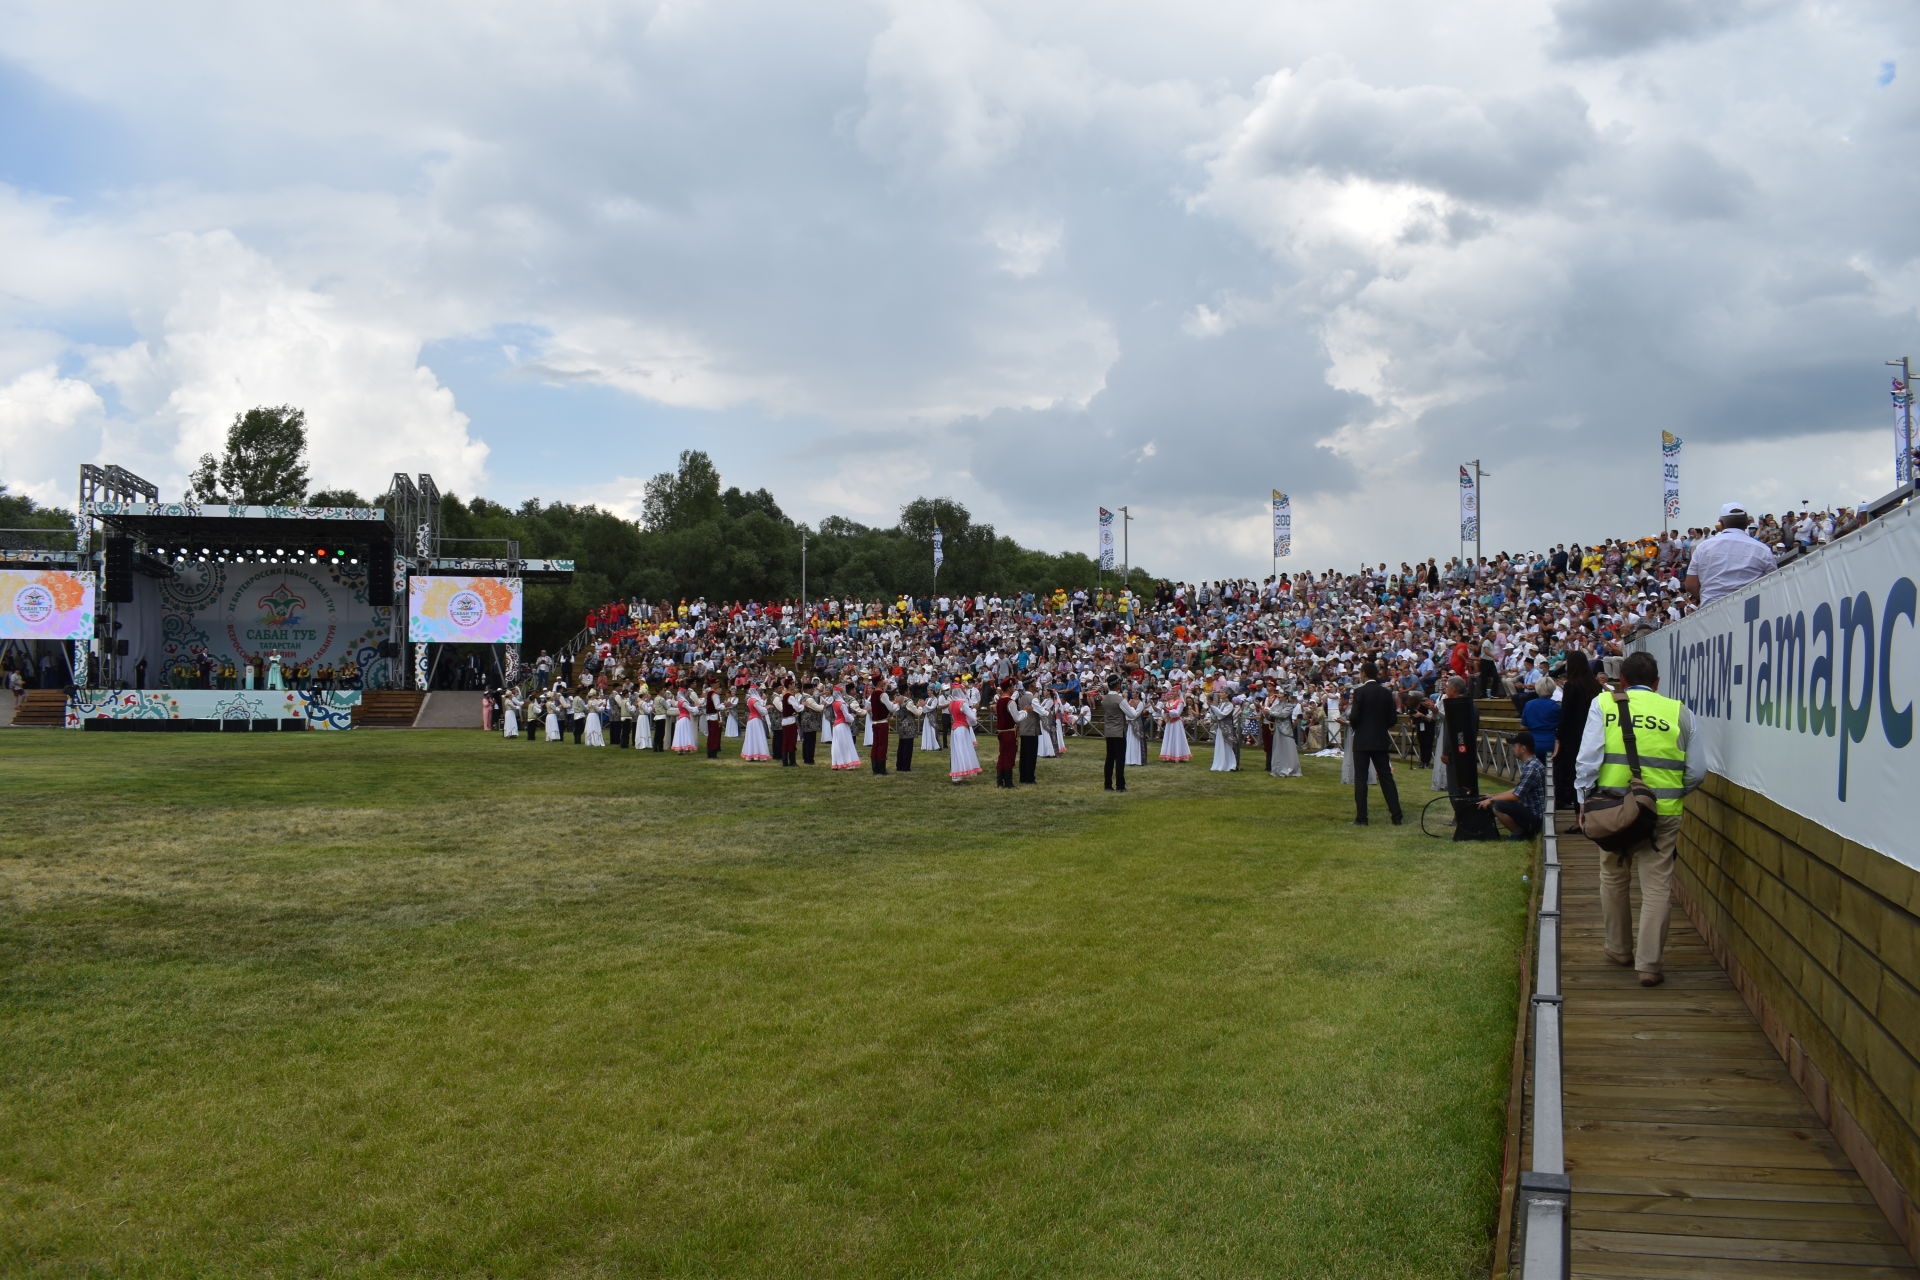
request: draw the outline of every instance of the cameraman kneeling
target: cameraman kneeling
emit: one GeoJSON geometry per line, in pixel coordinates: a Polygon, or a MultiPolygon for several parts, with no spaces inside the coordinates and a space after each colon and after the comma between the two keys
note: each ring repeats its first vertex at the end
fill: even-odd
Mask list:
{"type": "Polygon", "coordinates": [[[1498,821],[1517,839],[1528,839],[1541,830],[1545,805],[1545,769],[1537,757],[1532,734],[1517,731],[1509,738],[1516,758],[1520,763],[1520,772],[1513,789],[1479,800],[1479,808],[1491,810],[1498,821]]]}

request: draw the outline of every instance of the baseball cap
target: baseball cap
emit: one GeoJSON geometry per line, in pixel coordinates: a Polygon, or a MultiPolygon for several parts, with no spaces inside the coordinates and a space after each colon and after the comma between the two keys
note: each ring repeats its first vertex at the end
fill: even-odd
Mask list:
{"type": "Polygon", "coordinates": [[[1742,504],[1736,502],[1724,504],[1719,514],[1723,517],[1734,515],[1743,515],[1748,514],[1742,504]]]}

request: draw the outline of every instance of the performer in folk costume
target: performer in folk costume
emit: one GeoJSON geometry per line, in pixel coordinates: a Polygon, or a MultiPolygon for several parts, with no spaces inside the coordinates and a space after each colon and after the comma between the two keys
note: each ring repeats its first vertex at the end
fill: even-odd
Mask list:
{"type": "Polygon", "coordinates": [[[1054,758],[1060,755],[1058,705],[1051,695],[1043,690],[1033,699],[1032,710],[1038,719],[1039,730],[1037,756],[1042,759],[1054,758]]]}
{"type": "Polygon", "coordinates": [[[976,749],[974,727],[977,718],[966,689],[956,686],[948,703],[948,711],[951,717],[948,745],[950,762],[949,775],[951,781],[956,784],[964,783],[966,779],[982,771],[976,749]]]}
{"type": "Polygon", "coordinates": [[[721,748],[725,705],[721,683],[718,677],[710,677],[703,700],[706,717],[706,746],[708,759],[717,759],[721,748]]]}
{"type": "Polygon", "coordinates": [[[834,770],[856,769],[861,761],[860,753],[853,731],[853,711],[843,687],[835,686],[826,709],[826,715],[830,737],[830,764],[834,770]]]}
{"type": "Polygon", "coordinates": [[[596,693],[587,703],[585,734],[584,741],[585,745],[598,747],[606,745],[603,726],[606,709],[606,701],[596,693]]]}
{"type": "Polygon", "coordinates": [[[1296,698],[1276,692],[1265,703],[1266,719],[1272,728],[1273,746],[1268,771],[1274,777],[1302,777],[1299,748],[1299,735],[1304,711],[1296,698]]]}
{"type": "Polygon", "coordinates": [[[652,750],[663,752],[668,749],[668,730],[674,704],[664,685],[653,697],[651,706],[652,712],[652,750]]]}
{"type": "Polygon", "coordinates": [[[518,737],[520,724],[519,715],[523,705],[520,693],[516,690],[507,692],[503,700],[503,715],[502,732],[505,739],[511,741],[518,737]]]}
{"type": "Polygon", "coordinates": [[[827,704],[818,695],[813,681],[807,681],[803,686],[799,701],[798,728],[801,747],[800,752],[801,763],[811,765],[815,763],[817,745],[827,704]]]}
{"type": "Polygon", "coordinates": [[[894,726],[897,743],[895,767],[898,773],[910,773],[915,741],[927,712],[923,685],[910,685],[906,696],[898,700],[894,716],[894,726]]]}
{"type": "Polygon", "coordinates": [[[1187,762],[1191,760],[1191,751],[1185,726],[1186,699],[1180,686],[1172,685],[1161,705],[1163,727],[1159,758],[1163,762],[1187,762]]]}
{"type": "Polygon", "coordinates": [[[938,726],[939,710],[930,690],[923,689],[921,695],[924,707],[920,731],[920,748],[924,751],[937,751],[940,747],[939,730],[938,726]]]}
{"type": "Polygon", "coordinates": [[[868,735],[870,743],[870,760],[873,773],[879,777],[887,774],[887,759],[892,718],[897,705],[887,689],[883,673],[877,671],[872,678],[868,700],[868,735]]]}
{"type": "Polygon", "coordinates": [[[729,694],[725,702],[726,710],[723,737],[727,739],[737,739],[743,735],[744,730],[741,718],[740,701],[737,695],[729,694]]]}
{"type": "Polygon", "coordinates": [[[269,656],[266,681],[266,689],[271,690],[283,690],[285,686],[281,664],[281,658],[277,652],[269,656]]]}
{"type": "Polygon", "coordinates": [[[1210,771],[1238,771],[1238,757],[1236,707],[1227,698],[1224,686],[1215,689],[1207,711],[1213,734],[1213,750],[1210,771]]]}
{"type": "Polygon", "coordinates": [[[776,741],[776,752],[783,767],[797,767],[797,757],[799,730],[798,726],[801,707],[794,677],[788,676],[782,679],[775,701],[778,734],[776,741]]]}
{"type": "Polygon", "coordinates": [[[1263,686],[1257,679],[1249,684],[1249,705],[1254,709],[1259,737],[1267,770],[1271,772],[1274,752],[1275,728],[1269,712],[1269,706],[1276,691],[1263,686]]]}
{"type": "Polygon", "coordinates": [[[676,690],[674,709],[675,713],[672,748],[675,753],[690,754],[698,750],[698,738],[694,722],[695,700],[690,689],[683,685],[676,690]]]}
{"type": "Polygon", "coordinates": [[[867,700],[863,698],[860,703],[860,710],[863,722],[860,740],[862,749],[867,750],[873,746],[874,734],[874,721],[867,700]]]}
{"type": "Polygon", "coordinates": [[[574,736],[575,745],[581,745],[586,727],[587,707],[584,695],[576,691],[568,700],[568,710],[574,736]]]}
{"type": "Polygon", "coordinates": [[[545,727],[546,741],[550,743],[564,741],[561,716],[565,695],[557,684],[549,693],[545,700],[545,727]]]}
{"type": "Polygon", "coordinates": [[[747,720],[741,753],[741,759],[749,761],[766,761],[772,758],[767,715],[768,709],[766,700],[757,687],[750,687],[746,698],[747,720]]]}
{"type": "Polygon", "coordinates": [[[1124,698],[1125,704],[1136,713],[1128,720],[1126,728],[1126,740],[1124,763],[1127,768],[1143,767],[1147,762],[1146,744],[1149,731],[1150,719],[1158,713],[1151,709],[1144,695],[1138,688],[1130,688],[1124,698]]]}
{"type": "Polygon", "coordinates": [[[998,751],[996,763],[996,786],[1008,789],[1015,789],[1014,772],[1018,757],[1019,722],[1023,715],[1016,706],[1016,683],[1009,678],[1002,681],[994,706],[995,728],[998,740],[998,751]]]}

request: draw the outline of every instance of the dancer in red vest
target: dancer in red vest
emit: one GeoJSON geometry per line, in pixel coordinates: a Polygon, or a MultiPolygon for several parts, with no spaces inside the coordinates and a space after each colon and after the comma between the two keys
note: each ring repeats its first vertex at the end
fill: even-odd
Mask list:
{"type": "Polygon", "coordinates": [[[872,736],[870,759],[873,774],[883,776],[887,774],[887,758],[891,719],[896,705],[887,692],[883,674],[876,672],[872,679],[869,697],[869,713],[872,736]]]}
{"type": "Polygon", "coordinates": [[[704,700],[707,758],[717,760],[721,747],[725,710],[719,678],[709,678],[704,700]]]}
{"type": "Polygon", "coordinates": [[[995,727],[1000,744],[996,764],[996,786],[1008,789],[1015,789],[1014,776],[1018,752],[1018,720],[1023,717],[1014,706],[1016,683],[1011,677],[1002,681],[995,705],[995,727]]]}

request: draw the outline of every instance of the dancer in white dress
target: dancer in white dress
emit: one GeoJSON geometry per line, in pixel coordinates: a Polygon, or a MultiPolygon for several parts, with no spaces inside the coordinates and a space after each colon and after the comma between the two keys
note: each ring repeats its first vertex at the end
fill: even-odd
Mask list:
{"type": "Polygon", "coordinates": [[[833,770],[857,769],[863,761],[853,733],[853,710],[843,687],[834,686],[825,714],[830,736],[830,763],[833,770]]]}
{"type": "Polygon", "coordinates": [[[723,735],[724,739],[738,739],[744,734],[740,711],[740,700],[737,695],[729,695],[725,701],[725,717],[723,735]]]}
{"type": "Polygon", "coordinates": [[[524,705],[520,695],[516,690],[508,693],[504,701],[503,734],[504,738],[511,741],[518,737],[520,726],[520,713],[524,705]]]}
{"type": "Polygon", "coordinates": [[[964,783],[966,779],[981,772],[975,741],[974,725],[976,721],[976,714],[968,698],[957,693],[948,703],[952,724],[949,736],[950,780],[956,784],[964,783]]]}
{"type": "Polygon", "coordinates": [[[1125,765],[1130,768],[1142,767],[1147,763],[1146,744],[1149,727],[1149,712],[1145,700],[1137,690],[1129,690],[1125,697],[1126,704],[1136,712],[1126,725],[1125,765]]]}
{"type": "Polygon", "coordinates": [[[746,700],[747,720],[740,754],[742,759],[748,761],[769,761],[772,757],[767,715],[767,704],[758,687],[749,689],[746,700]]]}
{"type": "Polygon", "coordinates": [[[690,691],[683,687],[676,692],[674,708],[675,715],[671,747],[672,752],[683,754],[693,754],[698,748],[698,739],[694,721],[695,701],[690,691]]]}
{"type": "Polygon", "coordinates": [[[557,684],[545,699],[545,716],[544,721],[545,739],[548,743],[563,741],[563,736],[559,712],[564,696],[557,684]]]}
{"type": "Polygon", "coordinates": [[[937,723],[938,708],[937,695],[930,691],[927,700],[926,708],[921,727],[919,747],[922,751],[934,751],[940,748],[937,723]]]}
{"type": "Polygon", "coordinates": [[[1159,758],[1163,762],[1187,762],[1191,760],[1191,751],[1184,723],[1185,699],[1180,687],[1175,685],[1162,704],[1163,727],[1159,758]]]}
{"type": "Polygon", "coordinates": [[[588,701],[586,723],[583,744],[587,746],[604,747],[606,742],[603,729],[608,704],[604,697],[596,695],[588,701]]]}
{"type": "Polygon", "coordinates": [[[1034,699],[1032,710],[1039,718],[1037,753],[1038,758],[1054,758],[1059,755],[1057,705],[1050,695],[1043,693],[1034,699]]]}
{"type": "Polygon", "coordinates": [[[1238,770],[1238,749],[1234,740],[1236,732],[1235,718],[1237,709],[1227,698],[1224,689],[1217,687],[1207,711],[1213,734],[1213,747],[1210,771],[1225,772],[1238,770]]]}
{"type": "Polygon", "coordinates": [[[1267,704],[1267,716],[1273,728],[1274,741],[1270,774],[1276,777],[1302,777],[1298,742],[1301,707],[1296,699],[1276,694],[1267,704]]]}

